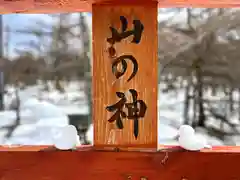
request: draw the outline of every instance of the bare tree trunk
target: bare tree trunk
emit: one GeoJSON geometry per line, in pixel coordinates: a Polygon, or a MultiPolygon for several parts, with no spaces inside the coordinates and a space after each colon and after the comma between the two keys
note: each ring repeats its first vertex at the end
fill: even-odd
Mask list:
{"type": "Polygon", "coordinates": [[[190,84],[188,80],[188,83],[186,87],[185,88],[185,95],[184,110],[184,124],[188,124],[188,126],[190,122],[189,121],[189,113],[188,115],[189,109],[190,99],[189,95],[190,91],[190,84]]]}
{"type": "MultiPolygon", "coordinates": [[[[233,96],[233,92],[234,90],[231,86],[229,94],[229,113],[232,113],[234,111],[234,107],[233,96]]],[[[228,115],[229,115],[229,114],[228,113],[228,115]]]]}
{"type": "Polygon", "coordinates": [[[197,101],[195,93],[196,95],[196,88],[194,84],[193,95],[193,114],[192,127],[195,121],[196,123],[197,117],[197,101]]]}
{"type": "Polygon", "coordinates": [[[6,135],[5,136],[6,138],[10,138],[12,135],[14,131],[20,124],[20,119],[21,121],[20,114],[20,104],[19,89],[18,82],[16,82],[15,87],[15,91],[16,105],[15,107],[16,119],[14,123],[14,124],[6,126],[1,127],[1,129],[6,129],[8,130],[6,135]]]}
{"type": "Polygon", "coordinates": [[[16,107],[16,125],[19,125],[20,123],[20,101],[19,92],[19,88],[17,84],[15,91],[16,101],[17,106],[16,107]]]}
{"type": "Polygon", "coordinates": [[[4,50],[4,55],[8,60],[9,56],[10,45],[11,37],[11,30],[9,26],[7,24],[5,31],[6,36],[5,34],[5,40],[4,44],[5,48],[4,47],[5,52],[4,50]]]}
{"type": "Polygon", "coordinates": [[[199,66],[200,60],[199,63],[196,64],[196,71],[197,87],[198,104],[198,113],[199,111],[198,117],[198,121],[197,125],[201,127],[205,127],[205,121],[206,119],[204,106],[203,101],[203,91],[202,72],[200,65],[199,66]]]}
{"type": "MultiPolygon", "coordinates": [[[[82,34],[83,40],[82,38],[83,46],[83,53],[84,61],[86,61],[86,63],[84,63],[85,81],[85,93],[87,97],[89,112],[88,120],[88,124],[90,124],[92,121],[92,84],[91,65],[91,60],[89,56],[88,55],[90,48],[90,43],[91,41],[89,40],[90,36],[88,30],[89,32],[87,25],[85,18],[85,17],[82,12],[79,15],[80,31],[81,36],[82,34]]],[[[84,139],[86,145],[87,143],[86,137],[85,136],[84,139]]],[[[84,136],[86,135],[86,132],[83,132],[84,136]]]]}
{"type": "MultiPolygon", "coordinates": [[[[65,14],[60,14],[59,17],[57,30],[56,28],[54,28],[53,39],[52,48],[54,52],[54,69],[57,68],[60,63],[60,58],[59,54],[56,54],[57,49],[61,49],[61,52],[63,52],[67,50],[66,47],[63,46],[66,44],[60,44],[60,41],[63,40],[62,35],[61,33],[64,19],[65,14]]],[[[61,76],[59,72],[58,71],[54,73],[55,87],[59,92],[64,92],[64,88],[62,87],[60,82],[61,80],[61,76]]]]}
{"type": "Polygon", "coordinates": [[[240,87],[238,90],[238,115],[239,117],[238,116],[240,122],[240,87]]]}
{"type": "MultiPolygon", "coordinates": [[[[0,92],[0,110],[3,110],[4,108],[4,73],[3,66],[1,66],[0,72],[1,70],[0,77],[0,87],[1,85],[0,92]]],[[[3,58],[3,22],[2,15],[0,15],[0,59],[2,62],[3,58]]]]}

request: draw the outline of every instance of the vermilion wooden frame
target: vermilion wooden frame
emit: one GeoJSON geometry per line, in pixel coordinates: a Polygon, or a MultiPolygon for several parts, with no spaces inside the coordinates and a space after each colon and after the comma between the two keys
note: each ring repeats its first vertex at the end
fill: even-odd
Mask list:
{"type": "MultiPolygon", "coordinates": [[[[205,150],[201,152],[187,152],[175,151],[178,147],[170,147],[166,152],[146,152],[144,148],[137,151],[121,151],[115,152],[111,151],[98,151],[91,146],[84,146],[80,147],[74,152],[66,152],[56,151],[53,147],[43,146],[24,146],[20,147],[0,147],[0,177],[5,180],[24,180],[28,179],[41,180],[100,180],[104,179],[111,180],[129,180],[133,179],[140,180],[157,180],[159,179],[168,180],[240,180],[240,147],[215,147],[211,150],[205,150]]],[[[152,3],[152,0],[110,0],[106,1],[100,0],[34,0],[8,1],[0,0],[0,13],[4,14],[9,13],[43,13],[68,12],[80,11],[85,12],[92,12],[92,4],[108,4],[115,5],[124,4],[126,5],[131,4],[152,3]]],[[[173,0],[158,0],[159,7],[184,7],[188,6],[195,7],[236,7],[240,5],[240,1],[234,0],[224,0],[220,1],[212,0],[181,0],[177,1],[173,0]]]]}
{"type": "MultiPolygon", "coordinates": [[[[87,12],[92,12],[92,4],[96,3],[100,3],[104,4],[112,2],[116,4],[118,3],[127,2],[127,3],[142,2],[147,3],[154,0],[138,0],[140,1],[134,0],[97,0],[30,0],[12,1],[8,1],[0,0],[0,10],[1,14],[12,13],[45,13],[68,12],[80,12],[78,11],[87,12]]],[[[158,0],[159,4],[159,7],[184,7],[188,6],[195,7],[224,8],[231,7],[238,7],[240,4],[239,0],[158,0]]]]}

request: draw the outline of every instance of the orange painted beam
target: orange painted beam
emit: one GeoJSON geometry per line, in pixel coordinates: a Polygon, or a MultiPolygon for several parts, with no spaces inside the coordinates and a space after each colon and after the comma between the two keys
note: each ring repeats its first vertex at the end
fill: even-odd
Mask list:
{"type": "MultiPolygon", "coordinates": [[[[127,4],[132,3],[130,4],[147,3],[153,0],[95,0],[0,0],[0,14],[13,13],[45,13],[68,12],[92,12],[92,4],[105,4],[107,3],[112,4],[116,4],[125,2],[127,4]]],[[[159,7],[189,7],[187,6],[196,7],[212,7],[210,8],[236,7],[240,5],[240,1],[236,0],[217,0],[219,1],[213,0],[158,0],[159,7]]]]}
{"type": "Polygon", "coordinates": [[[39,150],[47,148],[50,146],[0,146],[0,152],[5,151],[10,151],[8,152],[17,151],[41,151],[39,150]]]}
{"type": "Polygon", "coordinates": [[[79,151],[71,152],[47,151],[49,152],[0,152],[0,174],[2,179],[7,180],[24,180],[28,179],[41,180],[45,179],[52,180],[105,180],[157,180],[161,179],[168,180],[214,180],[237,180],[240,176],[239,166],[240,158],[240,153],[229,153],[217,152],[213,153],[205,152],[168,152],[167,154],[164,152],[153,153],[147,152],[110,152],[96,151],[89,147],[79,148],[79,151]]]}
{"type": "MultiPolygon", "coordinates": [[[[9,151],[9,152],[16,151],[26,151],[30,152],[45,151],[45,150],[50,151],[55,150],[54,146],[50,146],[45,145],[41,146],[0,146],[0,152],[9,151]]],[[[235,153],[239,153],[240,151],[240,146],[215,146],[211,149],[205,149],[200,151],[203,152],[214,153],[218,152],[235,153]]],[[[159,150],[168,149],[167,151],[174,151],[177,149],[182,149],[178,146],[167,146],[161,145],[157,147],[159,150]]],[[[88,151],[93,149],[93,146],[89,145],[83,145],[85,146],[80,146],[75,150],[78,151],[88,151]]],[[[146,149],[144,150],[140,150],[140,148],[137,152],[142,152],[146,151],[146,149]]],[[[129,151],[135,151],[137,150],[133,150],[129,149],[129,151]]]]}

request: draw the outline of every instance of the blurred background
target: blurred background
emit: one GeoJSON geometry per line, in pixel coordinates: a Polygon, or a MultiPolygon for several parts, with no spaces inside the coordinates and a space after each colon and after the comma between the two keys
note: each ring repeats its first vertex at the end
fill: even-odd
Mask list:
{"type": "Polygon", "coordinates": [[[52,144],[53,141],[52,136],[57,133],[57,127],[72,124],[77,127],[82,143],[86,144],[88,143],[85,137],[88,128],[91,122],[91,107],[91,70],[91,14],[83,13],[74,13],[68,14],[62,13],[60,14],[16,14],[2,15],[0,18],[0,54],[1,58],[0,65],[0,73],[1,90],[0,101],[1,105],[0,120],[0,144],[29,145],[52,144]]]}
{"type": "MultiPolygon", "coordinates": [[[[78,130],[81,143],[86,144],[92,143],[91,100],[91,67],[92,63],[91,52],[91,13],[75,13],[63,14],[33,14],[29,15],[17,14],[4,15],[0,16],[0,96],[0,144],[29,145],[52,144],[52,134],[56,133],[57,127],[72,123],[78,130]]],[[[206,137],[210,145],[240,145],[240,50],[240,10],[236,8],[227,9],[221,8],[161,8],[158,13],[158,25],[159,89],[158,110],[159,128],[158,126],[159,144],[178,145],[176,137],[181,124],[189,124],[195,128],[198,136],[206,137]]]]}

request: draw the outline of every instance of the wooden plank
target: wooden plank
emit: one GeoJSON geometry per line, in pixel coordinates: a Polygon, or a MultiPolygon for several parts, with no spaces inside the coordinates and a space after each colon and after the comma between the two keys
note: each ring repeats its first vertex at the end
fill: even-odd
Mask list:
{"type": "Polygon", "coordinates": [[[93,29],[93,107],[94,133],[94,144],[96,148],[116,147],[129,149],[133,148],[135,149],[142,148],[157,149],[157,60],[157,2],[147,4],[129,5],[93,5],[93,19],[92,23],[93,29]],[[121,30],[125,25],[121,23],[120,18],[123,22],[127,21],[125,33],[130,33],[129,36],[118,41],[121,34],[121,30]],[[115,28],[120,34],[112,34],[110,27],[115,28]],[[119,75],[124,69],[124,63],[126,63],[126,73],[119,75]],[[134,70],[138,66],[135,76],[133,76],[134,70]],[[116,72],[112,72],[115,64],[116,72]],[[117,36],[115,40],[110,38],[117,36]],[[137,96],[135,101],[132,97],[137,96]],[[136,22],[135,29],[133,23],[136,22]],[[136,33],[136,36],[132,34],[132,32],[136,33]]]}
{"type": "MultiPolygon", "coordinates": [[[[101,0],[0,0],[0,14],[15,13],[48,13],[71,12],[92,12],[92,3],[97,3],[108,2],[108,3],[112,1],[117,4],[123,2],[123,0],[107,0],[109,1],[101,0]]],[[[240,2],[236,0],[210,0],[206,1],[198,0],[169,0],[161,1],[163,0],[158,0],[159,4],[158,7],[184,7],[188,6],[195,7],[200,7],[219,8],[236,7],[240,6],[240,2]]],[[[141,2],[151,2],[150,0],[141,0],[141,2]]],[[[129,2],[140,2],[136,0],[126,1],[129,2]]]]}
{"type": "MultiPolygon", "coordinates": [[[[28,146],[24,145],[26,146],[0,146],[0,152],[5,151],[9,151],[7,152],[14,151],[26,151],[30,152],[43,151],[53,151],[57,149],[53,146],[44,145],[40,146],[28,146]]],[[[215,146],[211,148],[213,149],[205,149],[201,150],[201,152],[216,153],[216,152],[235,153],[240,153],[240,147],[238,146],[215,146]]],[[[89,145],[82,145],[78,147],[77,146],[77,151],[87,151],[93,149],[93,146],[89,145]]],[[[159,150],[168,148],[170,152],[173,149],[180,149],[180,147],[176,146],[159,145],[158,148],[159,150]]],[[[142,151],[140,150],[137,152],[145,152],[144,148],[142,151]]]]}
{"type": "Polygon", "coordinates": [[[24,11],[31,10],[34,6],[34,0],[0,0],[0,11],[1,15],[3,13],[13,13],[11,12],[17,13],[26,12],[24,11]]]}
{"type": "Polygon", "coordinates": [[[238,180],[240,176],[239,166],[240,158],[240,153],[214,153],[182,152],[168,152],[168,159],[165,158],[166,153],[128,152],[99,152],[91,150],[86,151],[76,152],[0,152],[0,170],[1,178],[5,180],[24,180],[28,179],[43,180],[80,180],[100,180],[104,179],[125,180],[157,180],[161,179],[168,180],[211,180],[215,179],[220,180],[238,180]],[[165,163],[161,162],[166,159],[165,163]]]}
{"type": "MultiPolygon", "coordinates": [[[[53,146],[44,145],[40,146],[28,146],[24,145],[26,146],[0,146],[0,152],[5,151],[26,151],[30,152],[37,151],[54,151],[57,149],[53,146]]],[[[240,153],[240,146],[215,146],[210,149],[205,149],[201,150],[201,152],[216,153],[216,152],[235,153],[240,153]]],[[[158,147],[159,150],[164,149],[170,149],[167,151],[174,151],[171,149],[182,149],[178,146],[160,145],[158,147]]],[[[89,145],[82,145],[76,148],[77,151],[87,151],[93,149],[93,146],[89,145]]],[[[137,152],[145,152],[144,148],[142,151],[140,150],[137,152]]]]}
{"type": "Polygon", "coordinates": [[[0,146],[0,152],[3,151],[9,151],[7,152],[14,151],[38,151],[42,149],[48,148],[50,146],[19,146],[15,145],[17,146],[0,146]]]}

